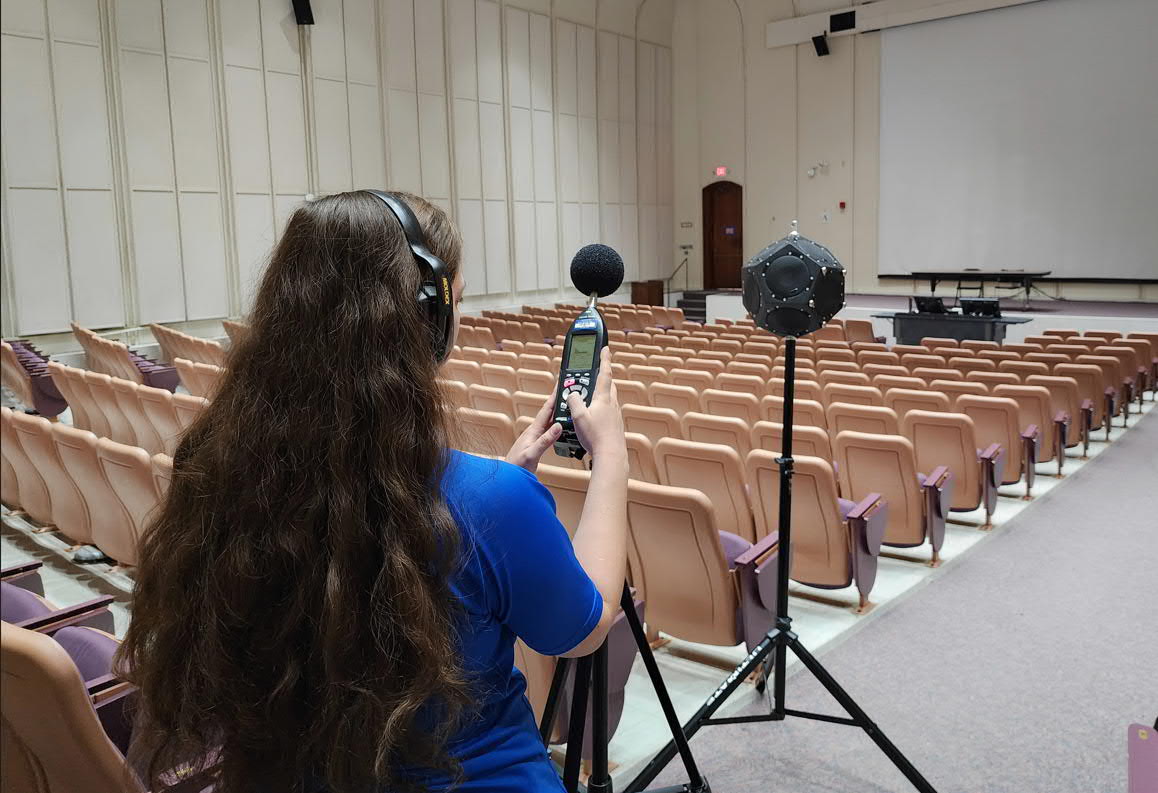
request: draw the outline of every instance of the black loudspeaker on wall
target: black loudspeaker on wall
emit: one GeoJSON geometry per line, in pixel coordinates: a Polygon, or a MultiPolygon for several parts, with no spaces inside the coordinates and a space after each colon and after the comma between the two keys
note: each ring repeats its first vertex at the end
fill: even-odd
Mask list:
{"type": "Polygon", "coordinates": [[[825,56],[829,54],[829,47],[827,41],[826,34],[823,33],[817,36],[813,36],[811,40],[812,40],[817,56],[825,56]]]}
{"type": "Polygon", "coordinates": [[[292,0],[293,8],[297,25],[314,25],[314,20],[310,0],[292,0]]]}

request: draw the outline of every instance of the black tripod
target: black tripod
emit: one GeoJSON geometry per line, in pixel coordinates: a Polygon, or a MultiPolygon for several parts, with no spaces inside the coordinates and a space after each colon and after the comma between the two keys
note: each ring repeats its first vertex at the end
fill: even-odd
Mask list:
{"type": "MultiPolygon", "coordinates": [[[[692,793],[710,790],[691,757],[688,740],[703,726],[774,721],[781,721],[790,716],[862,728],[920,793],[937,793],[933,787],[807,649],[792,630],[788,607],[791,548],[791,487],[793,471],[792,443],[796,337],[786,336],[782,455],[779,459],[779,539],[776,624],[680,730],[669,696],[634,609],[634,603],[626,589],[623,605],[653,684],[660,696],[673,738],[625,788],[625,793],[640,793],[678,753],[682,757],[691,782],[662,790],[692,793]],[[844,717],[786,708],[785,673],[787,650],[791,650],[850,716],[844,717]],[[773,700],[771,713],[713,719],[714,713],[752,672],[763,664],[765,672],[770,661],[773,667],[773,700]]],[[[606,647],[591,657],[579,659],[570,728],[579,730],[576,749],[567,753],[567,770],[574,763],[573,783],[568,786],[569,777],[565,768],[564,783],[570,793],[577,789],[578,769],[588,686],[579,683],[591,676],[594,663],[595,700],[593,704],[593,771],[588,790],[611,791],[606,752],[606,647]]],[[[562,687],[563,678],[558,667],[543,724],[546,730],[553,721],[558,689],[562,687]]],[[[567,741],[575,740],[573,732],[567,741]]]]}

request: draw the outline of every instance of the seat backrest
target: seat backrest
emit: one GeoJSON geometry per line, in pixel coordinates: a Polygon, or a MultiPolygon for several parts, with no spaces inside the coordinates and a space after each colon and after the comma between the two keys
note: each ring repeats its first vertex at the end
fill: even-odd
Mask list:
{"type": "Polygon", "coordinates": [[[469,400],[468,389],[466,385],[458,381],[447,380],[442,378],[437,378],[437,383],[443,394],[446,403],[455,408],[460,407],[469,407],[469,400]]]}
{"type": "Polygon", "coordinates": [[[908,353],[901,356],[902,365],[906,366],[911,370],[918,367],[935,368],[939,368],[943,366],[944,362],[944,357],[927,352],[923,353],[908,353]]]}
{"type": "Polygon", "coordinates": [[[180,425],[184,429],[191,425],[210,403],[207,399],[200,397],[178,393],[172,393],[172,403],[180,425]]]}
{"type": "MultiPolygon", "coordinates": [[[[829,431],[834,435],[842,431],[852,431],[866,433],[888,435],[900,434],[898,415],[891,407],[853,404],[838,402],[827,406],[827,416],[829,431]]],[[[832,459],[830,454],[826,459],[832,459]]]]}
{"type": "Polygon", "coordinates": [[[714,377],[713,373],[704,371],[682,368],[669,371],[670,380],[670,384],[686,386],[696,389],[697,393],[712,387],[714,382],[714,377]]]}
{"type": "Polygon", "coordinates": [[[108,482],[102,469],[97,450],[98,438],[90,432],[76,429],[61,423],[53,423],[51,430],[60,460],[83,498],[89,518],[92,541],[108,554],[114,555],[101,544],[113,536],[113,545],[117,544],[116,538],[127,531],[132,519],[108,482]]]}
{"type": "Polygon", "coordinates": [[[87,506],[79,490],[61,461],[53,436],[50,422],[46,419],[21,413],[11,413],[12,427],[25,454],[39,473],[50,495],[51,522],[67,537],[77,543],[88,543],[92,541],[91,522],[87,506]]]}
{"type": "Polygon", "coordinates": [[[1053,428],[1052,400],[1049,391],[1042,386],[1018,385],[1003,385],[996,385],[991,392],[993,396],[1013,399],[1018,404],[1019,412],[1019,424],[1023,429],[1031,425],[1036,425],[1040,432],[1041,444],[1038,454],[1038,462],[1047,462],[1054,459],[1056,452],[1055,434],[1053,428]]]}
{"type": "Polygon", "coordinates": [[[1005,452],[1004,480],[1010,483],[1019,480],[1023,462],[1023,452],[1019,409],[1016,401],[1009,398],[968,394],[961,394],[956,397],[955,410],[968,416],[973,422],[978,447],[983,449],[994,443],[1000,443],[1005,452]]]}
{"type": "Polygon", "coordinates": [[[625,430],[629,432],[637,432],[646,436],[654,444],[666,437],[682,437],[680,426],[680,418],[673,410],[640,405],[629,404],[621,406],[625,430]]]}
{"type": "Polygon", "coordinates": [[[574,469],[553,464],[557,458],[547,457],[539,466],[536,473],[538,479],[551,493],[555,501],[556,515],[568,532],[573,537],[577,529],[582,512],[590,480],[590,471],[574,469]]]}
{"type": "Polygon", "coordinates": [[[248,326],[241,322],[229,320],[222,320],[223,329],[230,340],[231,344],[235,349],[241,342],[248,328],[248,326]]]}
{"type": "Polygon", "coordinates": [[[750,431],[750,424],[739,418],[694,412],[688,412],[680,420],[682,437],[687,440],[702,443],[723,445],[733,449],[743,458],[750,449],[751,438],[750,431]]]}
{"type": "Polygon", "coordinates": [[[44,479],[38,467],[34,465],[24,448],[21,437],[17,434],[14,418],[16,413],[7,407],[0,407],[0,425],[2,432],[0,439],[0,450],[10,466],[15,479],[19,496],[19,507],[27,513],[33,520],[46,525],[52,525],[52,502],[48,484],[44,479]]]}
{"type": "Polygon", "coordinates": [[[647,386],[640,382],[615,378],[614,383],[617,394],[617,400],[621,406],[629,404],[647,406],[651,405],[647,386]]]}
{"type": "Polygon", "coordinates": [[[713,376],[722,372],[726,369],[724,362],[703,357],[703,352],[701,354],[684,362],[684,368],[697,371],[710,372],[713,376]]]}
{"type": "MultiPolygon", "coordinates": [[[[771,369],[770,365],[744,360],[735,359],[727,364],[725,369],[726,373],[749,375],[757,377],[763,381],[767,381],[770,377],[771,369]]],[[[743,352],[738,355],[744,355],[743,352]]]]}
{"type": "Polygon", "coordinates": [[[704,390],[701,394],[701,402],[704,412],[716,416],[729,416],[744,420],[749,426],[760,419],[759,406],[759,399],[755,394],[721,390],[713,388],[704,390]]]}
{"type": "MultiPolygon", "coordinates": [[[[850,536],[840,512],[835,472],[829,460],[802,454],[794,456],[791,515],[793,523],[791,573],[792,579],[812,584],[830,586],[845,586],[851,579],[850,536]]],[[[779,469],[776,452],[756,449],[749,454],[746,463],[747,478],[752,494],[757,536],[762,538],[778,526],[779,510],[779,469]]]]}
{"type": "Polygon", "coordinates": [[[858,342],[875,343],[876,339],[871,320],[861,319],[846,319],[844,323],[845,339],[851,343],[858,342]]]}
{"type": "Polygon", "coordinates": [[[490,457],[505,458],[516,440],[516,435],[513,421],[508,414],[459,407],[456,412],[458,425],[455,439],[459,448],[471,453],[490,457]]]}
{"type": "Polygon", "coordinates": [[[749,502],[741,457],[735,449],[724,445],[665,438],[657,443],[654,448],[655,462],[660,484],[698,490],[707,495],[713,506],[718,530],[731,532],[750,542],[755,542],[752,508],[749,502]]]}
{"type": "Polygon", "coordinates": [[[829,372],[862,373],[860,364],[853,361],[820,359],[817,363],[815,370],[818,374],[829,372]]]}
{"type": "Polygon", "coordinates": [[[131,424],[118,405],[112,386],[112,378],[104,373],[86,370],[83,376],[96,408],[102,415],[108,427],[107,437],[118,442],[131,444],[135,443],[136,437],[131,424]]]}
{"type": "Polygon", "coordinates": [[[977,371],[997,371],[997,366],[996,362],[989,359],[972,357],[952,357],[947,360],[948,367],[963,373],[967,373],[977,371]]]}
{"type": "Polygon", "coordinates": [[[951,401],[961,394],[987,395],[990,387],[984,383],[972,381],[942,380],[934,380],[928,384],[930,389],[945,394],[951,401]]]}
{"type": "Polygon", "coordinates": [[[629,478],[656,483],[660,482],[659,475],[656,465],[654,445],[648,437],[640,433],[626,432],[625,435],[629,469],[629,478]]]}
{"type": "Polygon", "coordinates": [[[485,363],[480,365],[483,385],[502,389],[512,393],[519,390],[519,381],[515,369],[508,366],[485,363]]]}
{"type": "Polygon", "coordinates": [[[1036,374],[1043,375],[1049,375],[1049,368],[1046,364],[1022,360],[1018,361],[1002,361],[998,363],[998,372],[1004,372],[1015,373],[1024,379],[1027,376],[1036,374]]]}
{"type": "Polygon", "coordinates": [[[872,377],[872,384],[884,393],[893,388],[912,389],[919,390],[926,387],[926,382],[919,378],[908,376],[900,376],[881,374],[877,374],[872,377]]]}
{"type": "MultiPolygon", "coordinates": [[[[794,426],[812,426],[827,429],[827,415],[823,403],[815,400],[796,398],[793,402],[793,420],[794,426]]],[[[784,399],[780,396],[766,396],[761,401],[761,419],[778,423],[783,422],[784,399]]]]}
{"type": "Polygon", "coordinates": [[[129,517],[131,522],[112,535],[104,537],[94,535],[94,540],[102,551],[125,565],[135,566],[140,539],[161,499],[153,478],[151,458],[148,452],[138,447],[117,443],[108,439],[101,439],[97,445],[97,453],[101,468],[109,485],[129,517]]]}
{"type": "Polygon", "coordinates": [[[1103,396],[1106,386],[1104,382],[1104,375],[1101,368],[1090,364],[1059,364],[1054,370],[1055,376],[1070,378],[1075,381],[1080,399],[1090,399],[1093,407],[1093,427],[1101,427],[1105,418],[1105,401],[1103,396]]]}
{"type": "Polygon", "coordinates": [[[725,372],[715,376],[714,389],[733,392],[750,394],[758,400],[767,394],[766,378],[753,375],[725,372]]]}
{"type": "Polygon", "coordinates": [[[2,354],[0,358],[0,382],[5,387],[11,390],[20,403],[30,408],[35,407],[32,386],[30,376],[20,361],[13,347],[7,342],[1,342],[0,347],[2,354]]]}
{"type": "Polygon", "coordinates": [[[698,390],[689,386],[663,383],[652,383],[647,388],[650,404],[655,407],[671,409],[680,415],[690,411],[701,412],[700,398],[698,390]]]}
{"type": "Polygon", "coordinates": [[[441,373],[444,378],[461,382],[468,384],[482,384],[481,365],[476,361],[456,359],[449,359],[443,364],[441,373]]]}
{"type": "Polygon", "coordinates": [[[851,385],[872,386],[872,383],[868,375],[860,372],[836,371],[825,371],[821,370],[819,374],[819,381],[822,387],[832,383],[838,383],[851,385]]]}
{"type": "Polygon", "coordinates": [[[1089,338],[1103,339],[1107,341],[1111,341],[1117,339],[1122,335],[1119,331],[1105,330],[1086,330],[1082,335],[1089,338]]]}
{"type": "Polygon", "coordinates": [[[1045,388],[1050,392],[1051,400],[1051,414],[1055,415],[1059,412],[1064,412],[1071,419],[1070,430],[1071,440],[1075,438],[1079,428],[1079,420],[1081,413],[1081,401],[1077,380],[1064,376],[1053,376],[1031,375],[1025,381],[1026,386],[1040,386],[1045,388]]]}
{"type": "Polygon", "coordinates": [[[173,470],[173,461],[171,456],[166,454],[157,454],[152,456],[151,461],[151,468],[156,489],[162,500],[164,500],[172,480],[173,470]]]}
{"type": "Polygon", "coordinates": [[[880,406],[885,404],[882,394],[877,388],[870,386],[861,386],[838,383],[832,383],[823,387],[824,402],[826,406],[838,402],[845,402],[855,404],[876,405],[880,406]]]}
{"type": "Polygon", "coordinates": [[[924,540],[924,512],[914,449],[910,441],[902,436],[878,435],[845,431],[837,435],[833,444],[843,494],[854,501],[874,492],[880,494],[889,505],[885,541],[894,544],[918,545],[924,540]]]}
{"type": "Polygon", "coordinates": [[[138,394],[139,389],[145,387],[130,381],[114,378],[111,382],[111,387],[119,409],[129,423],[135,440],[133,444],[153,453],[162,452],[161,439],[145,412],[138,394]]]}
{"type": "Polygon", "coordinates": [[[866,365],[872,364],[894,366],[901,366],[900,356],[893,352],[888,351],[866,350],[861,350],[856,353],[857,361],[862,367],[866,365]]]}
{"type": "Polygon", "coordinates": [[[921,379],[926,383],[930,383],[934,380],[940,379],[955,380],[961,380],[965,379],[965,375],[960,371],[956,369],[947,368],[917,367],[912,370],[912,376],[921,379]]]}
{"type": "Polygon", "coordinates": [[[0,627],[0,709],[0,742],[5,748],[3,777],[6,790],[34,793],[70,793],[75,790],[93,793],[140,793],[141,788],[135,784],[121,753],[109,738],[92,706],[92,700],[76,665],[62,646],[50,636],[3,623],[0,627]]]}
{"type": "MultiPolygon", "coordinates": [[[[825,402],[824,392],[818,381],[814,379],[802,379],[795,380],[794,389],[796,400],[805,399],[821,403],[825,402]]],[[[786,381],[774,375],[768,384],[768,393],[773,396],[784,397],[786,381]]]]}
{"type": "Polygon", "coordinates": [[[72,424],[80,428],[88,429],[90,425],[87,410],[88,397],[87,392],[80,396],[74,392],[73,379],[68,376],[64,370],[71,368],[54,361],[47,361],[46,368],[55,386],[67,403],[71,412],[72,424]]]}
{"type": "Polygon", "coordinates": [[[1015,385],[1020,384],[1021,378],[1019,374],[1010,372],[972,372],[968,380],[986,385],[991,389],[994,385],[1002,384],[1015,385]]]}
{"type": "Polygon", "coordinates": [[[628,378],[637,382],[641,383],[645,386],[654,382],[661,382],[665,383],[670,381],[670,376],[668,371],[659,367],[636,363],[628,365],[628,378]]]}
{"type": "Polygon", "coordinates": [[[174,406],[173,394],[167,390],[140,385],[135,392],[141,412],[155,435],[158,448],[151,450],[155,453],[162,452],[170,455],[174,453],[181,434],[182,428],[174,406]]]}
{"type": "MultiPolygon", "coordinates": [[[[514,407],[514,416],[521,418],[526,417],[532,418],[538,415],[548,398],[548,394],[533,393],[522,391],[517,391],[512,394],[512,400],[514,407]]],[[[468,402],[460,406],[471,407],[469,400],[469,388],[462,386],[468,395],[468,402]]]]}
{"type": "Polygon", "coordinates": [[[481,411],[498,413],[512,418],[517,415],[511,393],[505,389],[491,386],[471,384],[468,388],[468,394],[472,408],[481,411]]]}
{"type": "Polygon", "coordinates": [[[885,404],[894,411],[898,417],[903,419],[904,414],[910,410],[948,411],[950,407],[950,400],[946,395],[939,392],[910,389],[889,389],[885,396],[885,404]]]}
{"type": "Polygon", "coordinates": [[[557,382],[557,374],[549,371],[520,368],[516,373],[517,385],[516,390],[545,394],[554,392],[557,382]]]}
{"type": "Polygon", "coordinates": [[[954,478],[952,509],[975,509],[981,502],[981,477],[976,436],[972,420],[966,414],[936,411],[910,410],[901,419],[902,433],[913,445],[919,470],[930,472],[940,465],[948,467],[954,478]]]}
{"type": "Polygon", "coordinates": [[[962,340],[960,345],[962,349],[977,351],[986,350],[986,349],[995,350],[1000,348],[999,343],[995,341],[981,340],[962,340]]]}
{"type": "MultiPolygon", "coordinates": [[[[832,460],[832,451],[828,433],[820,427],[794,425],[793,438],[793,453],[832,460]]],[[[753,449],[761,449],[778,453],[782,452],[783,427],[780,423],[769,421],[761,421],[753,425],[751,435],[753,449]]]]}
{"type": "Polygon", "coordinates": [[[715,523],[712,505],[707,496],[697,490],[628,481],[629,558],[633,584],[647,605],[648,627],[685,640],[714,645],[733,646],[742,641],[737,628],[738,592],[729,570],[715,523]]]}

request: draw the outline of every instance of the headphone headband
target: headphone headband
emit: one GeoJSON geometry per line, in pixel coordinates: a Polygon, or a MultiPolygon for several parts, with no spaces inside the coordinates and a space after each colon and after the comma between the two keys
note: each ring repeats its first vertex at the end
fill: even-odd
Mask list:
{"type": "Polygon", "coordinates": [[[435,333],[436,351],[439,361],[445,360],[450,351],[453,335],[453,302],[447,265],[429,249],[417,217],[407,203],[395,194],[375,189],[363,190],[383,202],[400,223],[412,254],[423,276],[423,280],[418,293],[418,302],[425,312],[435,333]]]}

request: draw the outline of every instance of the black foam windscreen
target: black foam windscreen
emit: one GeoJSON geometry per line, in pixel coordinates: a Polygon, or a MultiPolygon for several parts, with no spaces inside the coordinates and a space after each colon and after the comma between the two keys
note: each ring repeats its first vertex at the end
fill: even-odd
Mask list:
{"type": "Polygon", "coordinates": [[[621,256],[611,247],[601,244],[588,244],[579,250],[572,259],[570,270],[573,284],[584,295],[596,294],[600,297],[604,297],[616,291],[622,283],[624,275],[624,265],[621,256]]]}
{"type": "Polygon", "coordinates": [[[315,24],[310,0],[292,0],[292,4],[295,15],[297,25],[311,25],[315,24]]]}

